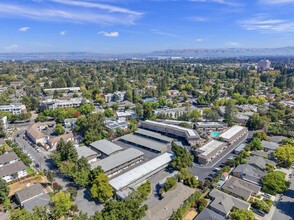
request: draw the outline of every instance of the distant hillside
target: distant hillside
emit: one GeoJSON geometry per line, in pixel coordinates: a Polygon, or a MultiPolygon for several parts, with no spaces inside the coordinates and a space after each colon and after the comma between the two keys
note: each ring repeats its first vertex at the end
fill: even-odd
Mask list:
{"type": "Polygon", "coordinates": [[[132,58],[134,57],[138,58],[153,57],[193,57],[197,58],[222,57],[231,57],[254,56],[294,56],[294,47],[285,47],[281,48],[235,48],[213,49],[171,49],[160,51],[155,51],[147,53],[137,53],[115,54],[96,53],[80,52],[59,52],[37,53],[0,53],[0,60],[91,60],[114,59],[132,58]]]}
{"type": "Polygon", "coordinates": [[[283,48],[236,48],[214,49],[183,49],[175,50],[171,49],[162,51],[156,51],[151,54],[154,56],[171,56],[192,57],[200,58],[209,57],[226,57],[247,56],[289,56],[289,55],[293,56],[294,54],[294,47],[285,47],[283,48]]]}

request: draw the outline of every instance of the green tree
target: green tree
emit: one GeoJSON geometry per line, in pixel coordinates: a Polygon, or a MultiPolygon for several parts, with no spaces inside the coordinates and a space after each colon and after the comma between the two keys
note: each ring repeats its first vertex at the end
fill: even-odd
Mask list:
{"type": "Polygon", "coordinates": [[[57,124],[54,129],[54,132],[58,135],[64,134],[65,133],[65,129],[64,128],[61,124],[57,124]]]}
{"type": "Polygon", "coordinates": [[[33,209],[33,215],[37,217],[40,220],[49,220],[50,218],[50,216],[48,211],[49,209],[45,206],[46,207],[36,206],[33,209]]]}
{"type": "Polygon", "coordinates": [[[234,100],[233,99],[229,99],[226,104],[225,108],[225,112],[224,117],[225,121],[227,122],[229,126],[233,125],[234,121],[235,123],[237,111],[234,100]]]}
{"type": "Polygon", "coordinates": [[[286,167],[290,167],[294,162],[294,145],[292,144],[285,144],[287,145],[282,145],[276,149],[275,150],[274,156],[278,159],[279,164],[280,164],[286,167]]]}
{"type": "Polygon", "coordinates": [[[109,108],[108,108],[104,110],[104,115],[108,118],[115,116],[114,115],[113,110],[112,110],[109,108]]]}
{"type": "Polygon", "coordinates": [[[262,146],[262,142],[259,138],[255,137],[246,147],[246,149],[253,150],[262,150],[265,148],[262,146]]]}
{"type": "Polygon", "coordinates": [[[166,180],[165,185],[164,183],[164,188],[165,192],[166,192],[172,188],[177,184],[177,179],[173,177],[168,177],[166,180]]]}
{"type": "Polygon", "coordinates": [[[52,214],[54,218],[58,219],[63,216],[67,214],[68,213],[70,209],[73,204],[73,203],[71,200],[71,195],[68,193],[63,192],[59,192],[57,193],[51,197],[51,203],[53,207],[52,210],[52,214]]]}
{"type": "Polygon", "coordinates": [[[181,170],[182,168],[191,167],[193,164],[194,157],[193,155],[189,153],[187,149],[177,145],[173,142],[172,143],[172,150],[175,154],[176,155],[174,159],[173,159],[171,164],[173,168],[178,169],[176,170],[181,170]]]}
{"type": "Polygon", "coordinates": [[[240,210],[236,209],[230,213],[231,219],[234,220],[256,220],[256,219],[252,211],[251,210],[241,209],[240,210]]]}
{"type": "Polygon", "coordinates": [[[141,104],[136,104],[135,110],[136,116],[138,119],[142,118],[143,116],[143,109],[141,104]]]}
{"type": "Polygon", "coordinates": [[[258,113],[254,113],[253,115],[249,117],[249,119],[246,124],[246,126],[250,129],[260,129],[264,128],[266,123],[265,119],[261,117],[258,113]]]}
{"type": "Polygon", "coordinates": [[[91,167],[88,161],[85,157],[81,157],[77,162],[75,165],[73,175],[73,179],[75,183],[83,187],[84,187],[89,184],[89,178],[91,167]]]}
{"type": "Polygon", "coordinates": [[[10,213],[9,219],[12,220],[29,220],[27,219],[34,220],[40,220],[38,216],[30,213],[25,209],[19,209],[19,208],[15,210],[11,210],[10,213]]]}
{"type": "Polygon", "coordinates": [[[153,103],[148,102],[146,103],[144,103],[143,110],[143,116],[144,120],[147,120],[152,118],[153,114],[152,109],[153,111],[152,104],[153,103]]]}
{"type": "Polygon", "coordinates": [[[113,190],[108,181],[108,177],[104,174],[103,173],[99,173],[98,175],[92,183],[92,186],[90,190],[91,192],[92,197],[97,199],[99,202],[103,203],[113,196],[113,190]]]}
{"type": "Polygon", "coordinates": [[[4,202],[8,197],[9,192],[9,188],[8,188],[6,183],[1,177],[0,179],[0,204],[3,204],[4,202]]]}
{"type": "Polygon", "coordinates": [[[284,173],[280,171],[274,171],[265,175],[262,179],[262,189],[263,191],[271,194],[274,195],[277,193],[281,193],[288,189],[290,183],[289,182],[285,180],[285,173],[284,173]]]}
{"type": "Polygon", "coordinates": [[[4,128],[3,121],[1,119],[1,114],[0,116],[0,138],[5,138],[6,134],[4,128]]]}

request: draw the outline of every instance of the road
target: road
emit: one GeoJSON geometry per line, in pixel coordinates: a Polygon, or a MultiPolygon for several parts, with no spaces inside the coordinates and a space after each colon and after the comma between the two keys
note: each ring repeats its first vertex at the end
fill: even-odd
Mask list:
{"type": "Polygon", "coordinates": [[[237,155],[233,154],[233,150],[243,143],[248,142],[252,139],[253,133],[249,131],[247,136],[246,134],[246,136],[230,146],[221,153],[219,157],[215,158],[212,162],[206,165],[201,165],[194,163],[193,167],[189,169],[194,176],[198,176],[199,180],[203,181],[212,173],[214,168],[219,167],[222,163],[226,162],[228,158],[232,156],[236,156],[237,155]]]}
{"type": "Polygon", "coordinates": [[[291,183],[289,189],[282,194],[281,195],[281,199],[278,198],[274,205],[274,211],[273,215],[271,219],[274,220],[289,220],[294,219],[294,178],[293,176],[294,172],[292,169],[292,177],[288,179],[291,183]]]}
{"type": "Polygon", "coordinates": [[[52,160],[48,158],[48,160],[45,156],[46,153],[45,152],[39,153],[30,145],[28,141],[27,141],[22,137],[25,135],[25,131],[23,130],[21,130],[17,132],[15,137],[14,138],[14,142],[18,144],[21,149],[25,152],[26,152],[32,156],[34,164],[39,164],[39,165],[42,170],[46,169],[48,170],[53,169],[54,166],[52,160]]]}

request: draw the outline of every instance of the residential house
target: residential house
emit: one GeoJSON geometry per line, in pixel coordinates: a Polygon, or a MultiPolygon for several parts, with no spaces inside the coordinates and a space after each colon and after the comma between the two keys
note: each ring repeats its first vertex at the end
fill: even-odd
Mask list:
{"type": "Polygon", "coordinates": [[[50,200],[50,196],[46,193],[45,194],[44,189],[41,184],[35,184],[28,187],[18,191],[15,193],[15,197],[19,205],[27,210],[27,211],[32,212],[33,212],[33,209],[35,206],[44,207],[49,204],[50,200]]]}
{"type": "Polygon", "coordinates": [[[213,201],[211,203],[208,208],[219,214],[225,217],[229,215],[229,214],[233,208],[249,210],[251,205],[249,202],[247,202],[235,197],[221,191],[215,188],[209,193],[209,195],[213,201]]]}
{"type": "Polygon", "coordinates": [[[69,134],[65,134],[61,135],[51,138],[48,140],[48,144],[50,147],[51,148],[55,148],[60,140],[62,139],[66,142],[70,141],[73,142],[74,142],[74,135],[71,133],[67,133],[69,134]]]}
{"type": "Polygon", "coordinates": [[[18,161],[18,156],[13,152],[9,152],[11,153],[5,153],[1,155],[0,156],[0,167],[2,167],[8,164],[10,164],[14,163],[18,161]]]}
{"type": "Polygon", "coordinates": [[[236,177],[233,176],[229,178],[221,188],[227,192],[228,192],[234,196],[238,197],[247,201],[252,195],[257,195],[260,191],[261,187],[247,181],[240,179],[236,177]]]}
{"type": "Polygon", "coordinates": [[[261,181],[262,179],[266,174],[266,173],[260,170],[255,168],[252,166],[248,164],[240,164],[232,171],[232,175],[233,175],[242,179],[253,183],[259,185],[261,185],[261,181]]]}
{"type": "Polygon", "coordinates": [[[259,156],[253,156],[249,157],[249,158],[247,162],[249,162],[247,163],[258,169],[262,170],[266,170],[267,164],[271,164],[275,166],[276,166],[276,163],[272,161],[259,156]]]}
{"type": "Polygon", "coordinates": [[[0,178],[1,178],[7,182],[9,182],[23,177],[27,176],[27,168],[23,162],[21,161],[17,161],[17,162],[5,165],[5,166],[0,167],[0,178]]]}

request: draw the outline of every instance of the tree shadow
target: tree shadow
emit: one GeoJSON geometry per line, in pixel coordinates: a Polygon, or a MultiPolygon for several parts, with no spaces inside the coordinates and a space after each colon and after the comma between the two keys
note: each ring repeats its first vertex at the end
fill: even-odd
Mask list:
{"type": "Polygon", "coordinates": [[[283,194],[286,196],[292,198],[294,198],[294,190],[293,189],[289,189],[283,194]]]}
{"type": "Polygon", "coordinates": [[[280,213],[281,213],[290,217],[290,219],[293,219],[294,217],[294,203],[289,201],[279,201],[281,202],[277,203],[276,207],[280,213]]]}
{"type": "Polygon", "coordinates": [[[85,189],[83,192],[84,196],[83,194],[83,198],[89,202],[93,202],[97,205],[101,205],[101,203],[100,203],[95,199],[92,198],[91,193],[89,189],[85,189]]]}

